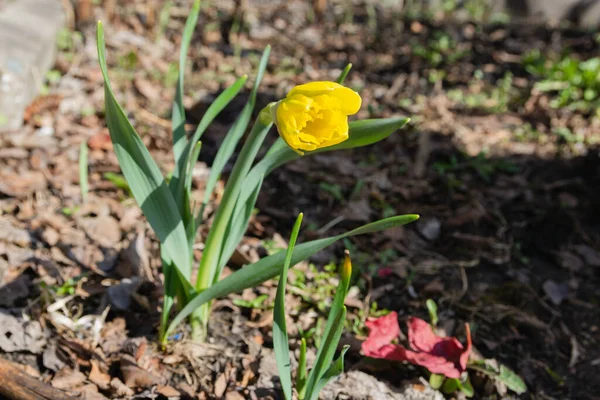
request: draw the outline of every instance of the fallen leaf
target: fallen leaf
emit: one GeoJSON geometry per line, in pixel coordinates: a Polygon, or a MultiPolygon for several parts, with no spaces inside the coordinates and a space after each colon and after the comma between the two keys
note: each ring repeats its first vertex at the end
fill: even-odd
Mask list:
{"type": "Polygon", "coordinates": [[[147,388],[162,383],[163,379],[150,372],[143,369],[137,365],[134,358],[128,355],[122,355],[120,359],[120,368],[123,375],[125,385],[129,387],[134,387],[147,388]]]}
{"type": "Polygon", "coordinates": [[[410,317],[408,321],[408,335],[410,346],[413,350],[408,350],[404,346],[390,343],[400,334],[396,313],[392,312],[386,316],[367,321],[366,325],[370,330],[368,338],[362,345],[362,350],[366,356],[399,361],[406,361],[427,368],[430,372],[444,375],[450,378],[459,378],[465,370],[472,347],[469,325],[465,325],[467,340],[466,348],[455,338],[438,337],[427,322],[418,318],[410,317]]]}
{"type": "Polygon", "coordinates": [[[37,321],[28,321],[20,320],[10,315],[5,313],[0,310],[0,349],[5,352],[26,351],[35,354],[41,353],[46,343],[45,336],[40,323],[37,321]]]}
{"type": "Polygon", "coordinates": [[[564,299],[569,296],[569,286],[565,283],[559,284],[552,280],[548,280],[543,283],[543,289],[546,294],[554,305],[560,305],[564,299]]]}
{"type": "Polygon", "coordinates": [[[236,391],[229,391],[231,392],[227,392],[225,396],[225,400],[243,400],[245,399],[243,395],[236,391]]]}
{"type": "Polygon", "coordinates": [[[114,394],[118,397],[126,397],[133,396],[135,393],[131,388],[126,385],[121,381],[117,378],[113,378],[110,383],[110,385],[113,390],[114,394]]]}
{"type": "Polygon", "coordinates": [[[166,397],[171,398],[177,397],[181,397],[181,393],[176,389],[171,386],[166,385],[168,386],[158,386],[156,390],[156,392],[166,397]]]}
{"type": "Polygon", "coordinates": [[[15,226],[8,219],[4,217],[0,217],[0,240],[4,240],[4,241],[18,245],[22,247],[26,247],[30,245],[31,241],[31,236],[27,230],[15,226]]]}
{"type": "Polygon", "coordinates": [[[38,171],[26,171],[18,173],[14,173],[6,171],[2,171],[0,174],[0,192],[8,196],[20,198],[40,190],[46,189],[47,185],[47,180],[43,173],[38,171]]]}
{"type": "Polygon", "coordinates": [[[101,246],[111,248],[118,244],[121,239],[121,231],[118,222],[112,216],[99,216],[95,217],[89,217],[81,218],[78,222],[88,236],[101,246]]]}
{"type": "Polygon", "coordinates": [[[110,386],[111,379],[110,375],[105,372],[101,371],[99,364],[97,360],[92,359],[90,362],[91,364],[91,369],[89,374],[88,379],[96,385],[103,390],[107,390],[110,386]]]}
{"type": "Polygon", "coordinates": [[[214,393],[217,398],[221,398],[225,392],[225,391],[227,387],[227,379],[224,373],[219,376],[215,382],[214,387],[214,393]]]}
{"type": "Polygon", "coordinates": [[[589,246],[585,245],[577,245],[579,246],[574,246],[576,251],[582,256],[587,264],[596,267],[600,267],[600,253],[594,249],[589,246]]]}
{"type": "Polygon", "coordinates": [[[74,370],[70,368],[66,367],[56,373],[54,377],[51,382],[52,386],[58,389],[72,389],[77,386],[81,385],[86,379],[84,374],[78,370],[74,370]]]}

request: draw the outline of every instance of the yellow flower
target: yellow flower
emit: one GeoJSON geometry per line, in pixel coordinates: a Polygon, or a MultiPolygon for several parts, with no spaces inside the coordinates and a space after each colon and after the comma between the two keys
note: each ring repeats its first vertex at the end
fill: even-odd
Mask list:
{"type": "Polygon", "coordinates": [[[361,98],[356,92],[337,83],[326,81],[308,83],[294,87],[285,98],[278,102],[272,109],[273,118],[280,135],[287,144],[298,153],[303,154],[302,151],[310,151],[338,144],[348,139],[348,116],[357,113],[361,105],[361,98]]]}

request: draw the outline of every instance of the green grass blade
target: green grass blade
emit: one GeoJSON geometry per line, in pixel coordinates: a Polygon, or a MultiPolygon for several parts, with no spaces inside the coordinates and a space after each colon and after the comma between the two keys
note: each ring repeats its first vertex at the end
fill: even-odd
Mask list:
{"type": "Polygon", "coordinates": [[[247,128],[254,110],[259,86],[261,82],[268,63],[270,52],[270,46],[266,46],[258,66],[256,79],[248,100],[245,106],[228,132],[218,151],[212,166],[208,181],[206,185],[203,203],[200,209],[200,216],[201,216],[213,192],[217,182],[227,162],[230,158],[247,128]]]}
{"type": "Polygon", "coordinates": [[[308,377],[307,386],[306,399],[313,399],[319,396],[317,388],[326,372],[330,367],[334,355],[344,326],[346,310],[344,303],[349,287],[352,270],[350,257],[347,252],[340,276],[340,281],[337,288],[323,335],[323,341],[317,353],[315,364],[308,377]]]}
{"type": "Polygon", "coordinates": [[[199,156],[202,146],[202,142],[198,141],[195,145],[192,152],[190,153],[190,157],[189,163],[187,167],[185,183],[185,191],[189,198],[191,194],[191,187],[193,175],[193,171],[197,160],[199,156]]]}
{"type": "MultiPolygon", "coordinates": [[[[255,263],[246,266],[214,284],[194,297],[179,313],[170,324],[167,334],[174,329],[197,308],[215,298],[225,296],[231,293],[238,292],[257,285],[280,274],[284,261],[284,256],[281,252],[262,259],[255,263]]],[[[418,219],[418,215],[411,214],[393,217],[374,222],[343,234],[301,244],[295,247],[290,265],[294,265],[310,257],[319,251],[341,239],[368,232],[373,232],[407,224],[418,219]]]]}
{"type": "Polygon", "coordinates": [[[336,81],[338,83],[343,85],[346,78],[350,71],[352,67],[352,64],[350,63],[346,65],[346,66],[336,81]]]}
{"type": "Polygon", "coordinates": [[[220,274],[219,261],[222,247],[224,243],[227,228],[230,224],[237,200],[242,189],[246,184],[246,177],[259,150],[266,136],[272,125],[272,121],[268,121],[260,116],[259,116],[254,125],[252,130],[247,139],[233,168],[231,175],[225,187],[223,197],[221,203],[218,208],[212,225],[205,243],[205,248],[198,272],[197,289],[205,289],[210,286],[213,282],[219,279],[220,274]]]}
{"type": "Polygon", "coordinates": [[[229,226],[227,230],[225,242],[221,251],[219,262],[219,269],[222,270],[227,262],[231,257],[246,231],[250,219],[262,185],[263,179],[262,176],[249,200],[244,203],[236,202],[234,213],[229,226]]]}
{"type": "Polygon", "coordinates": [[[303,215],[301,212],[297,218],[292,231],[277,289],[273,312],[273,328],[272,333],[276,362],[282,387],[286,400],[292,400],[291,364],[289,354],[289,346],[286,319],[285,300],[285,295],[288,273],[294,248],[302,221],[303,215]]]}
{"type": "Polygon", "coordinates": [[[240,91],[247,79],[246,75],[237,80],[234,84],[221,93],[209,107],[200,122],[192,137],[185,147],[178,162],[178,167],[176,167],[172,178],[169,184],[169,186],[181,210],[185,209],[185,184],[190,177],[184,174],[188,171],[190,166],[195,165],[198,155],[194,156],[194,152],[196,149],[196,145],[199,141],[202,135],[215,118],[240,91]],[[175,175],[175,171],[180,171],[181,177],[175,175]]]}
{"type": "Polygon", "coordinates": [[[320,392],[331,379],[340,375],[344,370],[344,357],[350,346],[346,344],[341,351],[339,356],[329,367],[321,378],[316,384],[312,392],[311,398],[308,398],[308,400],[317,400],[320,392]]]}
{"type": "Polygon", "coordinates": [[[84,202],[86,202],[88,195],[89,190],[88,173],[88,149],[86,141],[83,141],[80,146],[79,161],[79,181],[82,200],[84,202]]]}
{"type": "Polygon", "coordinates": [[[182,156],[187,143],[185,128],[185,110],[183,102],[184,90],[184,79],[188,52],[193,33],[196,27],[200,10],[200,0],[195,0],[186,20],[183,34],[181,40],[181,44],[179,56],[179,74],[177,84],[175,97],[172,110],[173,149],[175,160],[175,170],[173,174],[174,178],[179,178],[181,172],[178,168],[178,163],[182,156]]]}
{"type": "Polygon", "coordinates": [[[131,189],[133,195],[166,251],[182,275],[188,280],[191,274],[191,266],[189,250],[187,246],[186,234],[183,222],[177,210],[177,206],[158,167],[140,138],[128,120],[124,112],[116,100],[109,81],[106,63],[104,35],[101,22],[99,22],[97,33],[98,53],[100,65],[104,79],[106,121],[118,160],[122,171],[131,189]]]}

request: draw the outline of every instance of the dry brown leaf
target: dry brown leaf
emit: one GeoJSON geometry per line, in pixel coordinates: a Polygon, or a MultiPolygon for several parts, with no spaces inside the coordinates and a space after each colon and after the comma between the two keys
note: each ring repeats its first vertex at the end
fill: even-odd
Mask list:
{"type": "Polygon", "coordinates": [[[111,389],[112,387],[114,394],[118,397],[134,396],[135,392],[121,381],[117,378],[113,378],[110,383],[111,389]]]}
{"type": "Polygon", "coordinates": [[[181,397],[181,393],[176,389],[171,386],[166,385],[168,386],[158,386],[156,392],[166,397],[170,398],[177,397],[181,397]]]}
{"type": "Polygon", "coordinates": [[[111,379],[110,375],[102,371],[97,360],[91,360],[91,369],[89,374],[88,379],[100,388],[106,391],[110,386],[111,379]]]}
{"type": "Polygon", "coordinates": [[[236,391],[229,391],[231,392],[227,392],[225,396],[225,400],[243,400],[245,399],[243,395],[236,391]]]}
{"type": "Polygon", "coordinates": [[[225,392],[227,388],[227,380],[225,375],[224,373],[219,376],[215,382],[214,387],[214,393],[217,398],[221,398],[225,392]]]}
{"type": "Polygon", "coordinates": [[[82,384],[86,379],[84,374],[78,370],[74,370],[66,367],[57,372],[51,382],[52,386],[58,389],[72,389],[82,384]]]}
{"type": "Polygon", "coordinates": [[[122,355],[120,359],[120,368],[124,379],[124,383],[129,387],[136,387],[147,388],[162,383],[163,379],[145,370],[138,366],[134,358],[128,355],[122,355]]]}

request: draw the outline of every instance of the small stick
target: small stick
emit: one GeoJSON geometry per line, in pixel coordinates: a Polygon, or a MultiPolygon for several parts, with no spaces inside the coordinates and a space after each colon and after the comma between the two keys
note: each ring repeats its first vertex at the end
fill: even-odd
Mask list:
{"type": "Polygon", "coordinates": [[[11,400],[70,400],[81,399],[81,397],[72,396],[61,390],[57,389],[34,378],[19,369],[11,362],[0,358],[0,398],[5,398],[11,400]]]}

